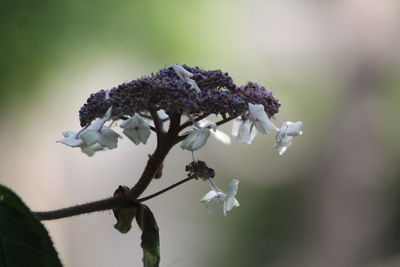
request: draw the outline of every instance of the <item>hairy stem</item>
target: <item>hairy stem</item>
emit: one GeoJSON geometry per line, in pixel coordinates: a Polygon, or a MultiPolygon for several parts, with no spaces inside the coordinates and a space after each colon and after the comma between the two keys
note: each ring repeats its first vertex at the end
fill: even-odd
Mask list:
{"type": "Polygon", "coordinates": [[[103,211],[123,206],[126,202],[125,198],[117,197],[113,197],[101,200],[87,203],[66,208],[51,211],[37,212],[32,213],[40,220],[52,220],[84,214],[90,213],[92,212],[103,211]]]}
{"type": "Polygon", "coordinates": [[[53,220],[85,214],[95,212],[108,210],[122,207],[126,206],[130,206],[135,203],[146,201],[162,194],[178,186],[195,178],[194,176],[190,176],[159,191],[146,197],[144,197],[133,202],[125,197],[123,196],[117,196],[97,201],[87,203],[66,208],[51,211],[37,212],[32,213],[40,220],[53,220]]]}

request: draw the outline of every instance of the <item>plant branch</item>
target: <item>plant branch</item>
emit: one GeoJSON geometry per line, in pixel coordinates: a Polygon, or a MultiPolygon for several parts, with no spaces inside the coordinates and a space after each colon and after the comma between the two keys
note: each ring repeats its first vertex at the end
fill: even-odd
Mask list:
{"type": "Polygon", "coordinates": [[[152,109],[150,109],[150,113],[155,126],[155,128],[157,135],[157,142],[162,142],[163,128],[163,124],[160,119],[156,111],[152,109]]]}
{"type": "Polygon", "coordinates": [[[170,115],[170,124],[168,132],[164,135],[161,136],[162,140],[157,139],[157,146],[155,152],[151,156],[148,161],[144,171],[139,179],[135,185],[127,192],[125,194],[127,198],[135,201],[145,190],[151,182],[153,178],[159,170],[165,158],[171,149],[176,143],[176,140],[178,136],[178,131],[180,124],[181,113],[176,113],[170,115]]]}
{"type": "Polygon", "coordinates": [[[101,200],[87,203],[66,208],[51,211],[37,212],[32,213],[40,220],[52,220],[84,214],[94,212],[107,210],[119,207],[125,205],[126,201],[124,198],[118,197],[113,197],[101,200]]]}
{"type": "Polygon", "coordinates": [[[195,178],[194,174],[180,181],[165,188],[155,193],[143,198],[137,199],[137,202],[143,202],[153,198],[170,190],[182,184],[195,178]]]}
{"type": "MultiPolygon", "coordinates": [[[[241,115],[237,115],[239,116],[232,116],[228,118],[221,120],[217,122],[216,123],[217,126],[219,126],[236,118],[241,115]]],[[[187,134],[182,135],[177,138],[177,143],[178,143],[186,138],[190,133],[185,133],[187,134]]]]}
{"type": "Polygon", "coordinates": [[[209,116],[210,115],[209,113],[205,113],[201,115],[194,119],[190,119],[181,125],[179,129],[179,132],[190,126],[199,121],[209,116]]]}
{"type": "Polygon", "coordinates": [[[240,116],[241,115],[236,115],[238,116],[232,116],[224,119],[217,122],[216,123],[217,126],[219,126],[236,118],[240,116]]]}
{"type": "Polygon", "coordinates": [[[143,198],[137,200],[133,202],[124,195],[115,196],[110,198],[105,199],[74,206],[56,210],[39,212],[32,212],[39,220],[54,220],[69,217],[95,212],[108,210],[122,207],[127,206],[131,206],[144,201],[148,200],[166,192],[182,184],[195,178],[194,175],[192,175],[155,193],[143,198]]]}

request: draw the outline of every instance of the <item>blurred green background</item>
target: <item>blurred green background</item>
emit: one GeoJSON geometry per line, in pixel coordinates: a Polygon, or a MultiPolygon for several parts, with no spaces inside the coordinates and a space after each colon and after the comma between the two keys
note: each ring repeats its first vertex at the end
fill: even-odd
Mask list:
{"type": "MultiPolygon", "coordinates": [[[[240,180],[238,199],[242,205],[225,216],[221,214],[209,215],[197,202],[209,190],[204,182],[191,182],[148,202],[156,216],[160,229],[162,266],[400,266],[400,197],[399,138],[400,63],[399,42],[400,22],[399,3],[395,0],[352,0],[320,1],[314,0],[230,1],[122,1],[6,0],[0,2],[0,122],[0,182],[12,188],[34,210],[54,209],[110,196],[119,184],[133,185],[155,145],[154,135],[147,146],[133,146],[125,139],[120,142],[119,149],[97,154],[91,159],[79,151],[55,143],[64,130],[79,130],[78,111],[90,93],[109,88],[176,63],[228,71],[238,85],[250,80],[269,86],[281,103],[280,120],[304,121],[304,135],[295,139],[292,147],[281,157],[273,149],[274,136],[258,136],[251,146],[234,143],[228,147],[212,139],[197,155],[217,171],[216,184],[225,189],[233,177],[240,180]]],[[[140,234],[136,227],[125,236],[113,229],[114,219],[110,211],[45,223],[65,266],[139,266],[141,261],[140,234]]],[[[147,192],[154,192],[184,177],[184,166],[192,159],[190,154],[176,147],[167,159],[163,178],[153,183],[147,192]]],[[[230,133],[230,125],[221,128],[230,133]]]]}

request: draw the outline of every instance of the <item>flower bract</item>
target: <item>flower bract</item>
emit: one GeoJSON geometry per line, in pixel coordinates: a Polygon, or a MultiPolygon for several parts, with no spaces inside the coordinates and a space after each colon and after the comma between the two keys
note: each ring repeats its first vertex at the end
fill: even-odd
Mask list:
{"type": "Polygon", "coordinates": [[[248,106],[250,115],[250,119],[258,131],[263,134],[267,134],[273,131],[278,131],[278,128],[272,123],[264,109],[264,106],[261,104],[256,104],[249,103],[248,106]]]}
{"type": "Polygon", "coordinates": [[[231,181],[229,188],[229,192],[225,193],[215,188],[206,194],[199,202],[207,209],[207,211],[211,214],[222,210],[225,216],[226,216],[227,211],[231,211],[233,207],[239,207],[240,205],[238,201],[237,201],[235,197],[237,193],[239,181],[235,179],[231,181]]]}
{"type": "Polygon", "coordinates": [[[146,144],[151,132],[149,124],[148,124],[140,115],[136,114],[130,118],[122,123],[121,123],[120,127],[123,128],[123,133],[133,142],[137,145],[141,143],[146,144]]]}
{"type": "Polygon", "coordinates": [[[217,127],[215,123],[211,122],[209,123],[208,123],[204,126],[202,128],[193,130],[186,138],[182,141],[181,148],[184,149],[191,151],[195,151],[199,149],[204,146],[207,141],[210,134],[210,128],[214,129],[214,131],[217,127]]]}

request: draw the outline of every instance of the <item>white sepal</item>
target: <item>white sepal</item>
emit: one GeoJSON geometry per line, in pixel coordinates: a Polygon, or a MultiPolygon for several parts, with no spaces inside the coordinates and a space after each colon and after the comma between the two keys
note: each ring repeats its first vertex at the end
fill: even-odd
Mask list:
{"type": "Polygon", "coordinates": [[[151,132],[149,124],[148,124],[140,115],[136,114],[130,118],[122,123],[121,123],[120,127],[123,128],[123,133],[133,142],[137,145],[141,143],[146,144],[151,132]]]}
{"type": "Polygon", "coordinates": [[[251,103],[248,104],[250,115],[250,119],[258,131],[263,134],[267,134],[273,131],[278,131],[279,129],[272,123],[264,109],[264,106],[261,104],[257,104],[255,105],[251,103]]]}
{"type": "Polygon", "coordinates": [[[77,136],[77,132],[67,131],[68,132],[63,132],[64,139],[56,141],[56,142],[64,144],[71,147],[79,147],[82,145],[83,141],[78,137],[77,136]]]}
{"type": "MultiPolygon", "coordinates": [[[[231,144],[231,140],[230,136],[222,131],[218,130],[219,129],[214,129],[211,133],[213,136],[215,138],[222,143],[227,145],[231,144]]],[[[199,126],[202,127],[203,127],[210,123],[211,122],[206,119],[202,119],[204,120],[199,121],[199,126]]]]}
{"type": "Polygon", "coordinates": [[[210,128],[214,130],[216,130],[217,126],[214,122],[207,122],[202,128],[193,130],[182,142],[181,144],[181,148],[184,149],[191,151],[195,151],[199,149],[204,146],[208,139],[210,134],[210,128]]]}
{"type": "Polygon", "coordinates": [[[180,79],[187,83],[191,85],[191,89],[192,88],[198,93],[202,92],[201,91],[199,87],[198,87],[196,83],[191,77],[193,77],[193,74],[185,69],[181,66],[177,64],[174,64],[172,67],[180,79]]]}

